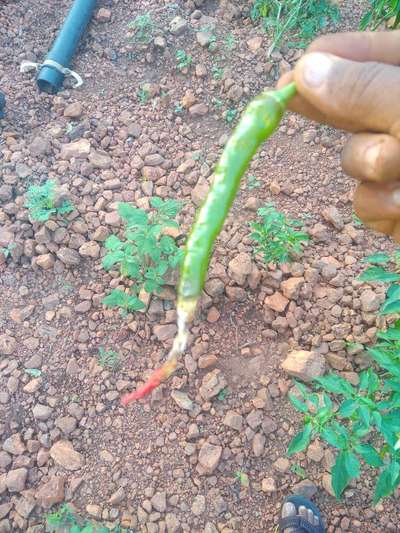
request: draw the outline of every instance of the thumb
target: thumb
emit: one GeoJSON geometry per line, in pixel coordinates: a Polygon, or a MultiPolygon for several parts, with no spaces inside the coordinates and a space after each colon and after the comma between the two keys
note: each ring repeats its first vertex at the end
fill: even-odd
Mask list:
{"type": "Polygon", "coordinates": [[[311,104],[327,118],[328,122],[344,129],[352,131],[372,131],[390,133],[400,139],[400,67],[376,62],[360,62],[347,60],[331,54],[318,52],[312,52],[304,55],[297,64],[294,73],[294,77],[299,93],[311,104]]]}

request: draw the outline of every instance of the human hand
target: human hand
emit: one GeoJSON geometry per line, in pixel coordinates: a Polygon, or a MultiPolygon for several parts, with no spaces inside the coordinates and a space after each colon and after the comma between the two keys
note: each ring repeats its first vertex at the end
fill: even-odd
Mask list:
{"type": "Polygon", "coordinates": [[[318,122],[327,124],[354,133],[347,142],[342,153],[342,167],[346,173],[360,181],[353,198],[355,212],[366,225],[375,230],[392,236],[396,242],[400,242],[400,30],[386,32],[333,34],[321,37],[314,41],[292,71],[282,76],[278,83],[278,88],[294,80],[299,91],[290,103],[290,109],[318,122]]]}

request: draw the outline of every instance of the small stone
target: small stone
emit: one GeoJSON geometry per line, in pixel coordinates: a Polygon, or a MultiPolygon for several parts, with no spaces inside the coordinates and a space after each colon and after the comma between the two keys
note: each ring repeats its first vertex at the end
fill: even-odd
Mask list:
{"type": "Polygon", "coordinates": [[[360,298],[362,311],[369,313],[376,312],[379,308],[381,303],[379,297],[373,290],[369,289],[362,292],[360,298]]]}
{"type": "Polygon", "coordinates": [[[51,253],[43,254],[42,254],[36,257],[36,264],[41,268],[45,270],[48,270],[54,267],[55,261],[53,256],[51,253]]]}
{"type": "Polygon", "coordinates": [[[205,473],[210,474],[214,472],[218,465],[222,454],[222,447],[218,445],[210,444],[212,443],[205,442],[202,446],[200,450],[198,459],[201,466],[204,469],[205,473]]]}
{"type": "Polygon", "coordinates": [[[273,464],[274,469],[280,473],[284,473],[288,472],[290,467],[290,463],[288,459],[284,457],[281,457],[276,460],[273,464]]]}
{"type": "Polygon", "coordinates": [[[63,247],[61,247],[56,253],[57,257],[65,264],[71,266],[75,266],[79,265],[81,260],[80,257],[79,253],[75,250],[69,248],[63,247]]]}
{"type": "Polygon", "coordinates": [[[247,278],[252,272],[252,262],[251,257],[248,253],[241,252],[229,262],[228,267],[228,273],[235,283],[243,287],[246,284],[247,278]]]}
{"type": "Polygon", "coordinates": [[[165,517],[165,522],[167,530],[167,533],[177,533],[179,532],[181,528],[179,519],[177,517],[174,513],[167,513],[165,517]]]}
{"type": "Polygon", "coordinates": [[[109,500],[109,503],[112,505],[118,505],[124,500],[126,495],[125,491],[123,487],[120,487],[117,491],[112,494],[109,500]]]}
{"type": "Polygon", "coordinates": [[[186,393],[183,392],[178,390],[173,390],[171,393],[171,397],[180,408],[185,410],[190,411],[193,409],[193,403],[186,393]]]}
{"type": "Polygon", "coordinates": [[[51,416],[53,411],[51,407],[41,404],[37,404],[33,407],[32,411],[33,415],[36,420],[44,421],[48,420],[51,416]]]}
{"type": "Polygon", "coordinates": [[[204,48],[210,45],[213,41],[214,35],[209,31],[201,31],[196,33],[196,39],[199,45],[204,48]]]}
{"type": "Polygon", "coordinates": [[[265,297],[264,304],[271,309],[277,312],[284,312],[289,302],[288,298],[287,298],[277,291],[273,295],[265,297]]]}
{"type": "Polygon", "coordinates": [[[74,450],[73,445],[68,441],[60,440],[53,445],[50,450],[50,455],[55,462],[64,468],[68,470],[73,471],[80,469],[84,464],[84,460],[81,454],[74,450]]]}
{"type": "Polygon", "coordinates": [[[154,39],[153,43],[155,48],[158,48],[159,50],[163,50],[166,48],[167,44],[166,40],[164,37],[160,36],[156,36],[154,39]]]}
{"type": "Polygon", "coordinates": [[[175,335],[177,331],[177,328],[175,324],[165,324],[163,325],[158,325],[154,326],[153,330],[154,334],[157,338],[158,341],[165,341],[174,338],[175,335]]]}
{"type": "Polygon", "coordinates": [[[68,434],[72,432],[76,429],[77,425],[77,423],[76,419],[70,416],[64,416],[56,419],[56,425],[64,434],[68,434]]]}
{"type": "Polygon", "coordinates": [[[82,114],[83,109],[81,103],[79,102],[74,102],[68,105],[67,105],[64,111],[64,117],[76,119],[80,117],[82,114]]]}
{"type": "Polygon", "coordinates": [[[46,509],[50,508],[54,505],[60,503],[64,501],[64,490],[66,478],[63,476],[52,476],[49,481],[40,487],[36,492],[36,498],[38,505],[46,509]]]}
{"type": "Polygon", "coordinates": [[[323,210],[322,214],[323,218],[333,226],[340,231],[344,228],[344,222],[342,217],[336,207],[332,206],[323,210]]]}
{"type": "Polygon", "coordinates": [[[199,181],[196,186],[192,189],[191,193],[191,197],[193,202],[196,207],[199,207],[202,203],[208,193],[209,187],[208,183],[204,181],[199,181]]]}
{"type": "Polygon", "coordinates": [[[198,366],[201,370],[202,369],[208,368],[217,364],[218,360],[218,359],[215,355],[211,354],[209,355],[204,355],[199,357],[198,362],[198,366]]]}
{"type": "Polygon", "coordinates": [[[89,156],[89,161],[93,166],[93,167],[101,169],[107,169],[111,167],[112,160],[111,157],[106,154],[98,152],[99,151],[92,151],[89,156]]]}
{"type": "Polygon", "coordinates": [[[191,507],[192,513],[196,516],[200,516],[205,512],[206,508],[206,500],[205,496],[201,495],[197,495],[194,499],[194,500],[191,507]]]}
{"type": "Polygon", "coordinates": [[[217,308],[213,306],[213,307],[210,308],[207,314],[207,321],[210,323],[215,323],[219,320],[220,316],[220,313],[217,308]]]}
{"type": "Polygon", "coordinates": [[[195,104],[189,108],[189,113],[193,116],[203,116],[207,114],[208,112],[208,106],[204,103],[199,103],[195,104]]]}
{"type": "Polygon", "coordinates": [[[84,257],[98,258],[100,255],[100,247],[98,243],[94,241],[88,241],[81,245],[79,249],[79,254],[84,257]]]}
{"type": "MultiPolygon", "coordinates": [[[[2,503],[4,504],[0,504],[0,520],[7,516],[8,514],[11,510],[13,506],[12,503],[2,503]]],[[[1,532],[1,527],[0,530],[1,532]]]]}
{"type": "Polygon", "coordinates": [[[21,438],[20,434],[16,433],[7,438],[4,442],[2,447],[4,451],[5,451],[12,454],[13,455],[19,455],[23,454],[26,449],[26,448],[21,438]]]}
{"type": "Polygon", "coordinates": [[[257,457],[261,457],[264,451],[266,441],[266,437],[261,433],[256,433],[253,438],[252,447],[253,452],[256,458],[257,457]]]}
{"type": "Polygon", "coordinates": [[[314,495],[318,492],[318,489],[316,485],[311,481],[307,479],[305,479],[294,485],[292,490],[294,494],[297,494],[306,498],[311,499],[312,499],[314,495]]]}
{"type": "Polygon", "coordinates": [[[238,431],[241,431],[243,426],[243,417],[239,414],[234,411],[230,410],[226,413],[226,414],[223,421],[223,424],[229,427],[238,431]]]}
{"type": "Polygon", "coordinates": [[[42,156],[50,152],[51,148],[51,146],[49,140],[38,136],[33,139],[33,140],[29,147],[30,152],[32,156],[42,156]]]}
{"type": "Polygon", "coordinates": [[[87,505],[86,506],[86,510],[89,515],[92,516],[97,519],[101,519],[102,515],[102,510],[100,506],[95,504],[89,504],[87,505]]]}
{"type": "Polygon", "coordinates": [[[14,238],[14,234],[10,231],[9,231],[5,228],[0,228],[0,246],[2,247],[6,247],[11,244],[14,238]]]}
{"type": "Polygon", "coordinates": [[[281,283],[281,288],[284,296],[290,300],[299,298],[300,290],[304,284],[304,277],[293,277],[286,280],[281,283]]]}
{"type": "Polygon", "coordinates": [[[326,492],[332,496],[335,497],[335,494],[332,485],[332,479],[331,474],[325,473],[322,478],[322,485],[326,492]]]}
{"type": "Polygon", "coordinates": [[[203,399],[208,400],[218,395],[219,392],[226,387],[227,384],[225,378],[222,373],[218,368],[206,374],[203,378],[202,384],[199,390],[200,394],[203,398],[203,399]]]}
{"type": "Polygon", "coordinates": [[[0,355],[11,355],[15,352],[17,345],[17,344],[16,340],[12,337],[6,334],[2,334],[4,335],[0,335],[0,355]]]}
{"type": "Polygon", "coordinates": [[[6,486],[9,492],[20,492],[24,490],[28,472],[27,468],[16,468],[18,469],[11,470],[7,473],[6,480],[5,479],[6,486]]]}
{"type": "Polygon", "coordinates": [[[260,36],[256,36],[249,39],[246,44],[251,52],[256,53],[261,47],[263,42],[263,38],[260,36]]]}
{"type": "Polygon", "coordinates": [[[69,160],[73,158],[84,159],[88,157],[90,153],[91,145],[89,140],[84,138],[67,144],[63,144],[61,147],[61,153],[60,155],[61,159],[69,160]]]}
{"type": "Polygon", "coordinates": [[[109,22],[111,19],[111,10],[106,8],[100,8],[97,12],[95,17],[97,21],[102,23],[109,22]]]}
{"type": "Polygon", "coordinates": [[[165,512],[167,508],[166,497],[166,492],[162,491],[164,492],[159,492],[155,493],[153,497],[151,499],[151,503],[154,509],[160,513],[164,513],[165,512]]]}
{"type": "Polygon", "coordinates": [[[309,446],[306,453],[308,459],[309,459],[315,462],[321,462],[324,457],[324,450],[321,445],[318,441],[313,441],[309,446]]]}
{"type": "Polygon", "coordinates": [[[247,415],[246,420],[247,424],[249,425],[252,430],[256,430],[261,424],[263,419],[263,413],[261,409],[254,409],[247,415]]]}
{"type": "Polygon", "coordinates": [[[262,481],[261,488],[263,492],[270,494],[275,493],[277,490],[276,482],[274,478],[268,477],[269,478],[264,478],[262,481]]]}
{"type": "Polygon", "coordinates": [[[325,371],[325,360],[322,354],[313,351],[313,352],[302,350],[297,350],[289,353],[282,365],[283,370],[291,376],[306,382],[311,382],[316,377],[322,376],[325,371]]]}
{"type": "Polygon", "coordinates": [[[109,225],[116,227],[120,225],[121,221],[121,219],[119,214],[117,211],[113,211],[111,212],[106,214],[105,217],[105,222],[108,226],[109,225]]]}
{"type": "Polygon", "coordinates": [[[169,30],[171,34],[178,36],[183,34],[186,30],[188,26],[188,25],[187,21],[180,16],[178,15],[172,19],[169,25],[169,30]]]}

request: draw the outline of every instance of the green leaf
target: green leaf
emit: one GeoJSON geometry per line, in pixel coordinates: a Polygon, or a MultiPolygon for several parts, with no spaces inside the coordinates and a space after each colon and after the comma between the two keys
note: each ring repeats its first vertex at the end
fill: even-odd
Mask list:
{"type": "MultiPolygon", "coordinates": [[[[387,290],[386,295],[388,299],[399,299],[400,297],[400,285],[393,283],[387,290]]],[[[395,325],[395,327],[399,327],[397,326],[395,325]]]]}
{"type": "Polygon", "coordinates": [[[355,390],[349,382],[336,374],[328,374],[330,375],[319,377],[314,379],[322,388],[328,392],[336,394],[341,394],[347,398],[353,397],[355,393],[355,390]]]}
{"type": "Polygon", "coordinates": [[[39,377],[42,375],[42,371],[39,369],[33,368],[24,369],[26,370],[24,371],[29,375],[35,378],[39,377]]]}
{"type": "Polygon", "coordinates": [[[389,263],[391,259],[390,256],[384,253],[377,253],[368,256],[364,258],[359,262],[363,263],[380,264],[384,264],[389,263]]]}
{"type": "Polygon", "coordinates": [[[392,272],[387,272],[384,268],[380,267],[370,267],[363,272],[359,277],[359,280],[367,282],[372,281],[395,282],[400,280],[400,275],[392,272]]]}
{"type": "Polygon", "coordinates": [[[308,447],[311,441],[312,433],[312,423],[307,423],[304,427],[302,432],[298,433],[292,440],[289,445],[287,452],[288,456],[290,456],[303,450],[308,447]]]}
{"type": "Polygon", "coordinates": [[[380,456],[373,446],[367,443],[360,443],[355,446],[355,450],[363,459],[368,465],[375,467],[379,467],[383,465],[383,462],[380,456]]]}
{"type": "Polygon", "coordinates": [[[353,478],[359,477],[360,473],[360,463],[356,456],[351,451],[341,451],[337,456],[335,464],[332,469],[332,487],[337,498],[339,499],[343,491],[353,478]]]}
{"type": "Polygon", "coordinates": [[[151,207],[158,209],[162,207],[164,203],[164,202],[161,198],[157,197],[153,197],[150,199],[150,203],[151,207]]]}
{"type": "Polygon", "coordinates": [[[353,413],[357,410],[359,404],[355,401],[350,399],[345,401],[341,404],[341,405],[338,412],[339,412],[340,416],[347,418],[351,417],[353,413]]]}
{"type": "Polygon", "coordinates": [[[128,203],[122,202],[118,204],[118,212],[121,217],[126,221],[129,227],[142,226],[146,226],[148,222],[148,214],[142,209],[136,208],[128,203]]]}
{"type": "Polygon", "coordinates": [[[400,329],[398,328],[389,328],[388,330],[384,331],[378,331],[377,334],[377,338],[390,341],[391,340],[396,340],[400,341],[400,329]]]}
{"type": "Polygon", "coordinates": [[[390,300],[386,301],[381,308],[379,312],[380,315],[385,315],[399,313],[400,311],[400,299],[394,301],[390,300]]]}
{"type": "Polygon", "coordinates": [[[400,463],[393,461],[382,471],[377,481],[373,501],[375,506],[381,499],[390,495],[395,489],[398,485],[400,480],[400,463]]]}
{"type": "Polygon", "coordinates": [[[106,270],[110,270],[115,264],[120,262],[124,260],[125,256],[125,255],[124,251],[120,250],[118,251],[114,251],[105,255],[102,261],[103,268],[106,270]]]}
{"type": "Polygon", "coordinates": [[[289,394],[289,399],[296,409],[304,413],[308,413],[308,409],[307,405],[299,400],[294,394],[290,393],[289,394]]]}
{"type": "Polygon", "coordinates": [[[104,244],[107,249],[114,250],[118,250],[123,246],[123,242],[115,235],[111,235],[106,239],[104,244]]]}
{"type": "Polygon", "coordinates": [[[111,293],[102,300],[102,303],[110,307],[114,307],[125,306],[126,301],[128,295],[124,292],[120,290],[114,289],[111,293]]]}
{"type": "Polygon", "coordinates": [[[321,438],[327,442],[332,446],[339,449],[344,449],[347,445],[347,441],[331,427],[325,427],[321,432],[321,438]]]}
{"type": "Polygon", "coordinates": [[[299,391],[303,398],[305,399],[308,394],[309,394],[309,390],[304,384],[300,382],[295,380],[294,382],[296,387],[299,391]]]}

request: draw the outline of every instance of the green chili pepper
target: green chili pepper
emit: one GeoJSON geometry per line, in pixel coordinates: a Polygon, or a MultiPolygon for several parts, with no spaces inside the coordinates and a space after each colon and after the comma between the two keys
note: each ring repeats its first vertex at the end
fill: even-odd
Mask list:
{"type": "Polygon", "coordinates": [[[178,310],[183,311],[189,321],[193,319],[194,313],[204,285],[213,243],[220,232],[236,195],[240,182],[252,158],[261,144],[276,130],[279,125],[287,104],[296,92],[296,84],[292,83],[279,90],[265,91],[256,97],[249,103],[232,135],[226,145],[214,173],[214,180],[205,200],[199,211],[186,244],[178,293],[178,310]]]}

